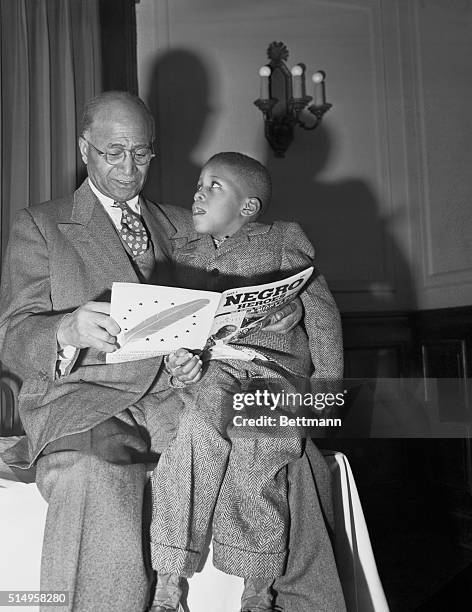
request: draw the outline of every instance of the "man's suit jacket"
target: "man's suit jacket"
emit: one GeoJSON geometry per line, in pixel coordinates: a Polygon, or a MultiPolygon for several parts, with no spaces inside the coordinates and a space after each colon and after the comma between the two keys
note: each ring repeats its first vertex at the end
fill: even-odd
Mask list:
{"type": "MultiPolygon", "coordinates": [[[[185,287],[221,291],[235,287],[252,285],[282,279],[314,265],[314,248],[297,223],[277,221],[270,224],[255,222],[246,224],[216,249],[210,236],[196,233],[189,218],[183,218],[177,209],[163,206],[170,221],[175,213],[180,216],[174,221],[179,229],[171,236],[172,254],[175,268],[174,281],[185,287]]],[[[295,373],[303,375],[311,374],[315,379],[341,379],[343,374],[343,353],[341,323],[338,309],[323,277],[316,268],[313,275],[301,294],[304,310],[304,323],[306,334],[301,325],[284,334],[263,331],[249,336],[242,342],[265,354],[285,368],[295,373]]]]}
{"type": "MultiPolygon", "coordinates": [[[[28,440],[28,463],[35,459],[47,443],[68,434],[86,430],[137,402],[153,384],[161,364],[160,357],[137,362],[105,365],[103,358],[93,349],[81,350],[77,359],[64,377],[57,378],[55,374],[57,355],[56,331],[64,315],[88,301],[109,301],[113,281],[139,282],[119,235],[86,180],[72,196],[33,206],[19,212],[12,229],[3,272],[0,300],[0,357],[5,366],[23,381],[19,397],[19,409],[28,440]]],[[[142,215],[150,233],[155,253],[157,278],[160,284],[169,284],[168,264],[171,253],[168,236],[176,231],[161,208],[141,198],[142,215]]],[[[189,211],[175,209],[173,219],[188,217],[189,211]]],[[[14,460],[14,453],[10,453],[9,460],[14,460]]]]}

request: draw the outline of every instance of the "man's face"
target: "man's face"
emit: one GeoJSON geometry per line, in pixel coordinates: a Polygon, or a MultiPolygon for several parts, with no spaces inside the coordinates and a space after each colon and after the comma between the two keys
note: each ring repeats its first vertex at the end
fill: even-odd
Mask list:
{"type": "Polygon", "coordinates": [[[234,233],[243,225],[246,219],[241,213],[247,198],[245,184],[233,169],[218,162],[208,163],[202,170],[199,178],[192,208],[194,226],[197,232],[211,235],[217,238],[221,238],[234,233]]]}
{"type": "MultiPolygon", "coordinates": [[[[137,107],[120,103],[109,103],[106,107],[98,111],[90,128],[83,136],[99,150],[104,151],[114,146],[119,146],[129,149],[151,146],[152,137],[150,125],[143,113],[137,107]]],[[[129,151],[125,152],[125,157],[121,162],[115,165],[111,165],[106,161],[105,156],[99,154],[82,136],[79,140],[79,146],[83,160],[86,164],[89,178],[101,193],[117,201],[123,202],[131,199],[142,191],[149,167],[149,163],[142,165],[137,165],[129,151]]]]}

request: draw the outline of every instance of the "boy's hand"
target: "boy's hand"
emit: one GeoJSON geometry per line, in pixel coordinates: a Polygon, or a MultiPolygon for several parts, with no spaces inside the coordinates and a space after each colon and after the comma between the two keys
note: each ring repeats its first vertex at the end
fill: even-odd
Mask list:
{"type": "Polygon", "coordinates": [[[173,353],[172,352],[164,362],[169,373],[181,383],[185,385],[198,382],[202,376],[202,362],[198,355],[194,355],[182,347],[173,353]]]}
{"type": "Polygon", "coordinates": [[[299,297],[296,298],[284,306],[273,314],[270,320],[270,324],[263,327],[263,331],[268,331],[280,333],[286,333],[295,327],[301,319],[303,315],[303,306],[299,297]]]}

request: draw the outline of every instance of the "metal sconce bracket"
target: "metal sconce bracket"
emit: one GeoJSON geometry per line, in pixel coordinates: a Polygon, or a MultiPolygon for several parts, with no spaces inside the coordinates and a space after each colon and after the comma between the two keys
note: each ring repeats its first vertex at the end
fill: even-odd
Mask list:
{"type": "Polygon", "coordinates": [[[324,114],[333,106],[325,100],[325,73],[321,71],[316,72],[312,78],[314,85],[314,98],[306,95],[305,76],[305,64],[298,64],[290,70],[286,63],[289,53],[285,43],[273,41],[268,47],[267,54],[270,62],[259,70],[261,81],[261,96],[253,103],[263,112],[265,127],[265,135],[276,157],[283,157],[294,138],[294,129],[297,125],[305,130],[313,130],[320,125],[324,114]],[[278,74],[281,78],[284,96],[282,100],[272,96],[273,84],[273,78],[278,74]],[[310,117],[309,112],[313,117],[315,121],[306,121],[302,117],[310,117]],[[274,108],[281,102],[282,110],[274,108]]]}

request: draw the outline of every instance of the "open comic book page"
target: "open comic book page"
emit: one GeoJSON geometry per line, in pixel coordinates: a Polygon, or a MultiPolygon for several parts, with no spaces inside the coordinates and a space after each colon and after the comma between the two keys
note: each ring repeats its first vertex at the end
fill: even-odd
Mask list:
{"type": "Polygon", "coordinates": [[[106,355],[106,363],[114,363],[138,360],[171,353],[181,347],[194,351],[199,351],[242,338],[260,328],[268,316],[297,295],[311,275],[313,267],[285,279],[265,284],[232,289],[222,293],[134,283],[112,283],[111,316],[122,328],[117,340],[120,349],[106,355]]]}
{"type": "Polygon", "coordinates": [[[106,355],[106,363],[114,363],[138,360],[171,353],[181,347],[185,347],[191,350],[200,350],[205,345],[212,326],[214,316],[222,295],[216,292],[200,291],[162,286],[133,283],[112,283],[111,315],[121,327],[121,332],[118,336],[119,350],[106,355]]]}

